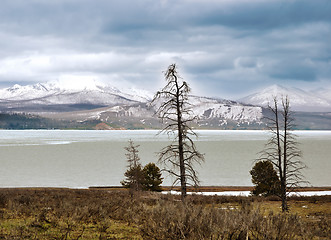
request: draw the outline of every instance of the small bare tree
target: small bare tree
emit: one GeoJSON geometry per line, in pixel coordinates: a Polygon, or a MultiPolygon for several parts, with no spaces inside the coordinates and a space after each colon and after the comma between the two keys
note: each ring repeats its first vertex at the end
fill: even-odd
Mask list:
{"type": "Polygon", "coordinates": [[[127,166],[128,168],[124,175],[127,178],[120,183],[125,187],[129,188],[130,190],[131,195],[135,192],[142,190],[142,184],[144,180],[143,172],[141,163],[140,162],[140,158],[138,155],[138,151],[139,153],[138,147],[141,145],[134,145],[134,143],[130,138],[128,146],[124,148],[127,152],[125,155],[127,158],[128,165],[127,166]]]}
{"type": "Polygon", "coordinates": [[[271,133],[271,136],[266,145],[265,149],[261,152],[261,156],[259,160],[266,160],[272,163],[278,174],[281,186],[280,193],[280,197],[282,201],[282,212],[288,211],[288,202],[287,204],[288,193],[303,183],[307,183],[304,178],[302,171],[306,166],[302,161],[302,155],[301,151],[298,147],[298,142],[295,135],[292,132],[294,126],[293,124],[294,120],[290,107],[290,103],[287,96],[282,99],[281,110],[277,109],[279,105],[276,97],[273,98],[273,105],[268,107],[271,112],[271,117],[267,117],[269,124],[268,126],[271,133]]]}
{"type": "Polygon", "coordinates": [[[156,93],[152,102],[156,108],[156,113],[161,120],[167,126],[160,132],[167,132],[168,135],[172,133],[175,137],[172,143],[160,151],[159,156],[159,162],[165,166],[164,171],[166,171],[175,177],[174,186],[180,181],[182,200],[184,200],[187,194],[187,185],[199,186],[199,182],[197,173],[194,167],[194,163],[200,163],[204,161],[204,157],[197,149],[192,138],[198,136],[193,131],[189,125],[191,123],[197,119],[193,114],[188,98],[190,91],[188,84],[184,81],[182,81],[178,73],[176,64],[171,64],[165,73],[165,78],[167,82],[164,88],[156,93]]]}

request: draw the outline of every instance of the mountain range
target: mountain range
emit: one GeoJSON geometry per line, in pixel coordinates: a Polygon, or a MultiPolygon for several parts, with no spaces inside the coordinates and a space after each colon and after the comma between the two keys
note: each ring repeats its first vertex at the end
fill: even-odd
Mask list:
{"type": "MultiPolygon", "coordinates": [[[[94,81],[77,85],[63,86],[60,82],[40,83],[32,85],[21,86],[17,84],[10,88],[0,89],[0,112],[8,114],[27,113],[47,120],[42,120],[44,128],[57,128],[57,124],[62,128],[67,125],[74,129],[76,124],[86,128],[111,129],[118,128],[141,129],[163,127],[154,115],[155,109],[149,104],[154,95],[144,90],[130,88],[126,89],[120,89],[94,81]]],[[[301,129],[331,129],[331,114],[323,112],[316,113],[317,109],[325,111],[331,110],[330,92],[318,93],[308,93],[298,89],[289,89],[279,86],[273,86],[257,93],[236,101],[198,96],[189,96],[189,101],[192,105],[193,113],[200,118],[195,127],[210,129],[262,129],[266,127],[264,117],[268,111],[265,107],[272,96],[289,95],[294,110],[306,110],[313,109],[315,113],[297,113],[301,129]]],[[[35,117],[27,119],[32,119],[36,122],[35,117]]],[[[8,121],[13,121],[9,116],[8,121]]],[[[28,121],[20,119],[21,122],[28,121]]]]}
{"type": "Polygon", "coordinates": [[[0,110],[5,111],[11,110],[12,111],[34,112],[47,111],[52,111],[56,112],[67,111],[105,106],[111,106],[127,104],[131,104],[139,102],[146,102],[151,99],[152,95],[146,91],[135,89],[126,89],[126,91],[122,91],[115,87],[110,86],[97,82],[93,81],[83,85],[64,87],[59,84],[59,82],[45,83],[44,84],[40,83],[32,85],[21,86],[17,84],[12,87],[3,89],[0,90],[0,110]]]}

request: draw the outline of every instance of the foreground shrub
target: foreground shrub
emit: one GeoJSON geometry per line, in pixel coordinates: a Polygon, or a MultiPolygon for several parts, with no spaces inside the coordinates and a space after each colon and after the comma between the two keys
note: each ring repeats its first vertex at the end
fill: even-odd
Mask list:
{"type": "Polygon", "coordinates": [[[215,206],[209,207],[196,206],[190,203],[186,204],[175,202],[161,202],[146,212],[145,220],[142,224],[141,228],[143,236],[147,239],[248,239],[294,239],[299,236],[303,237],[303,229],[301,220],[295,215],[277,214],[279,215],[270,214],[267,216],[263,216],[259,209],[253,209],[248,205],[244,205],[235,210],[215,208],[215,206]]]}
{"type": "MultiPolygon", "coordinates": [[[[277,214],[258,208],[259,204],[263,204],[262,198],[250,197],[225,197],[189,196],[183,204],[180,200],[180,196],[166,195],[150,192],[146,192],[134,198],[130,197],[129,191],[87,190],[70,190],[66,189],[54,190],[28,190],[22,189],[0,190],[0,196],[4,200],[0,209],[0,239],[246,239],[276,239],[328,239],[331,234],[330,214],[318,212],[314,215],[305,218],[292,214],[277,214]]],[[[313,201],[330,201],[326,197],[315,197],[313,201]]],[[[305,198],[305,204],[311,203],[310,198],[305,198]]],[[[319,205],[315,205],[319,210],[319,205]]]]}

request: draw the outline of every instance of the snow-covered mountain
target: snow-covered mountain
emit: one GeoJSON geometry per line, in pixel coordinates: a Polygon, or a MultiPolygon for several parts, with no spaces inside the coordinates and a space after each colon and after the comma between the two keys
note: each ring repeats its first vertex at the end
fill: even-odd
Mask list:
{"type": "Polygon", "coordinates": [[[278,85],[273,85],[258,92],[243,98],[239,99],[238,101],[243,103],[266,107],[270,103],[272,103],[274,97],[280,99],[283,97],[288,96],[290,101],[291,109],[297,111],[315,112],[324,111],[331,111],[331,92],[324,89],[320,93],[314,92],[307,92],[298,88],[288,88],[278,85]]]}
{"type": "Polygon", "coordinates": [[[225,124],[229,121],[235,121],[239,124],[247,123],[248,124],[255,122],[256,123],[260,123],[263,116],[261,107],[244,105],[237,102],[226,100],[209,98],[203,97],[191,96],[190,102],[193,106],[192,110],[194,114],[198,116],[200,120],[218,119],[220,120],[219,125],[225,124]]]}
{"type": "MultiPolygon", "coordinates": [[[[197,123],[199,127],[212,128],[226,128],[230,126],[233,128],[238,128],[244,126],[249,126],[256,125],[259,127],[263,125],[262,119],[263,117],[262,108],[257,106],[248,106],[233,101],[194,96],[190,96],[189,101],[192,106],[193,115],[198,116],[199,120],[197,123]]],[[[117,106],[113,106],[96,109],[85,111],[66,113],[52,114],[51,117],[61,119],[71,120],[75,119],[81,121],[96,120],[113,125],[121,126],[130,125],[137,125],[137,123],[144,127],[161,127],[159,121],[154,114],[157,106],[146,103],[137,103],[133,104],[117,106]]],[[[51,115],[47,114],[43,115],[48,117],[51,115]]]]}
{"type": "Polygon", "coordinates": [[[323,88],[324,89],[319,89],[312,92],[312,93],[325,99],[330,103],[331,103],[331,89],[327,89],[323,88]]]}
{"type": "Polygon", "coordinates": [[[64,86],[59,82],[40,83],[32,85],[21,86],[17,84],[12,87],[3,89],[0,90],[0,103],[1,109],[17,109],[22,110],[31,108],[38,109],[37,106],[71,105],[95,105],[102,106],[115,105],[130,104],[138,102],[149,102],[153,94],[148,93],[147,91],[130,88],[123,90],[119,90],[118,88],[100,83],[95,81],[90,81],[88,82],[83,82],[78,85],[70,85],[64,86]]]}

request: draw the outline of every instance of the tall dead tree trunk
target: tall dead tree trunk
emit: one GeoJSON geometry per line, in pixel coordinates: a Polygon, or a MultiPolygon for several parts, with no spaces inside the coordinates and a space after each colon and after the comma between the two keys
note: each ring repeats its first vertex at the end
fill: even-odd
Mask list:
{"type": "Polygon", "coordinates": [[[170,65],[165,73],[165,78],[167,82],[166,86],[154,96],[152,103],[156,108],[156,113],[162,121],[166,125],[162,131],[175,134],[175,138],[170,145],[162,149],[159,155],[159,162],[163,163],[165,167],[163,170],[168,172],[175,177],[174,185],[178,182],[180,182],[182,200],[184,200],[187,194],[187,185],[191,185],[198,186],[199,182],[194,166],[194,163],[201,163],[204,159],[203,155],[198,152],[191,137],[196,135],[189,126],[189,124],[197,119],[191,110],[191,106],[188,100],[188,96],[190,89],[188,85],[185,81],[181,81],[177,71],[177,66],[175,64],[170,65]]]}
{"type": "Polygon", "coordinates": [[[290,107],[290,103],[288,97],[282,98],[281,110],[277,109],[279,105],[276,97],[274,97],[272,106],[269,105],[269,109],[271,113],[271,116],[267,118],[269,122],[268,126],[272,136],[268,141],[265,148],[261,153],[259,160],[267,160],[272,163],[278,174],[281,186],[280,197],[282,201],[282,211],[284,212],[289,210],[287,200],[289,192],[293,191],[293,189],[303,183],[307,183],[304,179],[302,171],[306,166],[302,161],[302,154],[298,146],[298,142],[295,135],[292,133],[294,117],[293,119],[290,107]]]}

